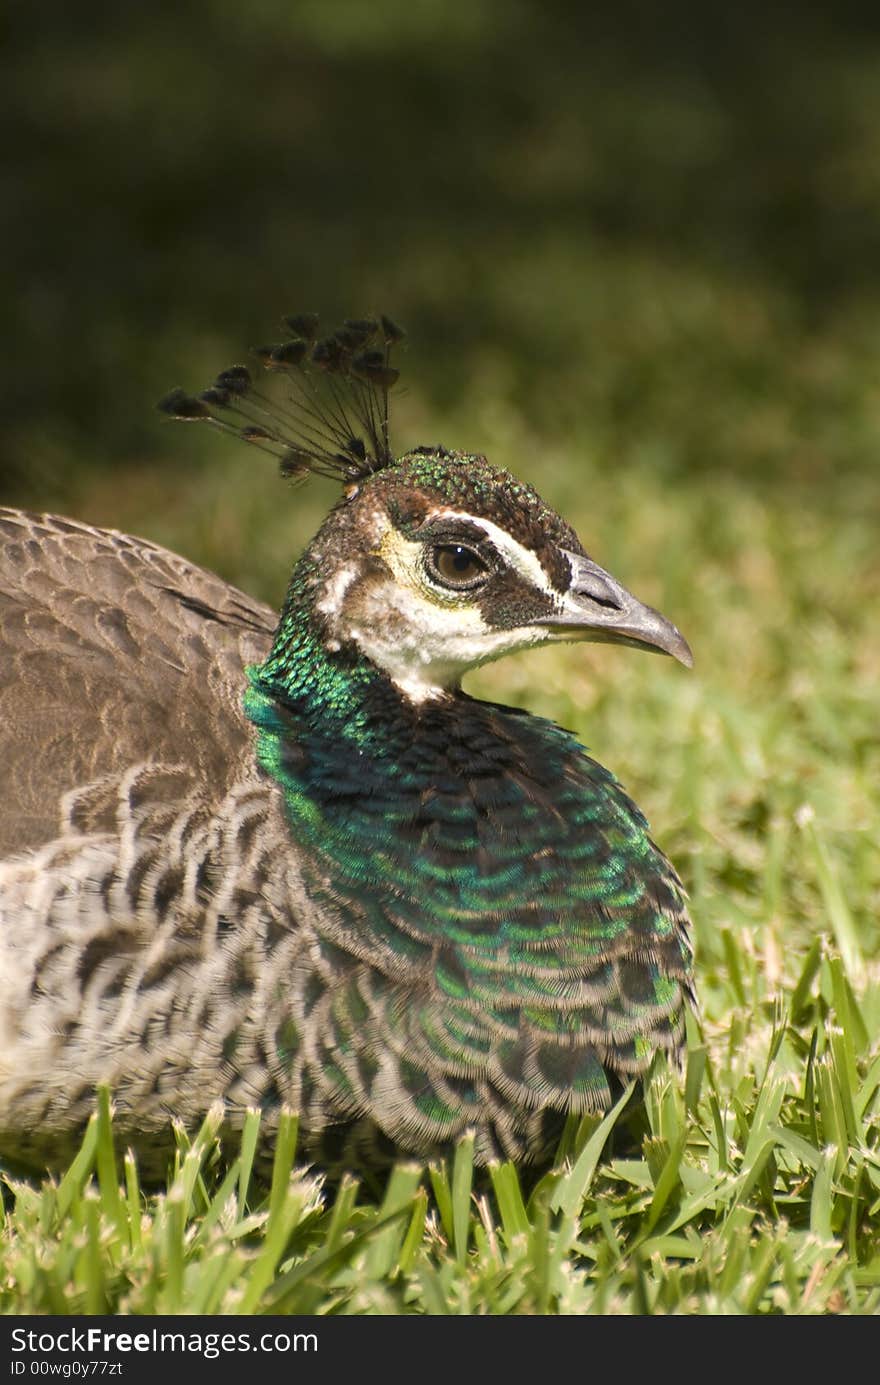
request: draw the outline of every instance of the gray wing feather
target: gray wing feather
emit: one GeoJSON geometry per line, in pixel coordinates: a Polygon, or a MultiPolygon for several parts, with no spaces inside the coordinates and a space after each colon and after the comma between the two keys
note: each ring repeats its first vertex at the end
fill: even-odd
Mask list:
{"type": "Polygon", "coordinates": [[[277,620],[275,613],[210,573],[145,540],[56,517],[0,508],[0,837],[0,856],[40,845],[58,835],[64,797],[73,790],[139,763],[186,765],[221,799],[248,759],[253,735],[241,708],[246,666],[264,659],[277,620]]]}

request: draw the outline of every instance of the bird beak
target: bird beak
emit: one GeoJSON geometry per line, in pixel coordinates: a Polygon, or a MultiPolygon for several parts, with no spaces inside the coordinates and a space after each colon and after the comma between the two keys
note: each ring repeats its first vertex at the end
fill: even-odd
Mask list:
{"type": "Polygon", "coordinates": [[[563,549],[572,569],[572,582],[556,612],[534,623],[548,626],[562,638],[626,644],[670,655],[687,667],[693,667],[693,658],[689,646],[677,628],[656,610],[641,603],[610,574],[589,558],[563,549]]]}

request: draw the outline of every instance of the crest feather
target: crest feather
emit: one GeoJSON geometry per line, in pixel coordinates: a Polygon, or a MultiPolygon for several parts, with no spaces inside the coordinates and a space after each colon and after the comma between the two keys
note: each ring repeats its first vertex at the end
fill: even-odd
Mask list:
{"type": "Polygon", "coordinates": [[[303,313],[285,317],[282,324],[295,335],[283,341],[253,348],[253,354],[267,373],[284,378],[288,391],[279,401],[256,385],[250,369],[239,363],[221,371],[210,386],[195,396],[177,387],[159,402],[159,410],[179,421],[207,423],[278,458],[282,474],[295,480],[316,473],[350,484],[384,468],[394,460],[389,433],[389,394],[400,374],[391,361],[392,352],[406,334],[389,317],[349,319],[327,336],[318,337],[318,315],[303,313]]]}

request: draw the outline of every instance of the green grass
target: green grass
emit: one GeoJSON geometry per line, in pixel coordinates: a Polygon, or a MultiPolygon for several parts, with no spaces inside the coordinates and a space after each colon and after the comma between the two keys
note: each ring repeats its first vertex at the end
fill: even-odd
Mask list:
{"type": "MultiPolygon", "coordinates": [[[[601,466],[595,436],[576,437],[563,454],[475,415],[445,424],[446,441],[473,441],[532,480],[574,520],[588,549],[636,592],[676,620],[694,646],[694,672],[626,650],[571,647],[501,662],[472,677],[470,691],[526,705],[573,728],[634,794],[690,888],[702,1017],[692,1019],[686,1072],[654,1072],[639,1122],[616,1111],[571,1130],[560,1167],[532,1187],[512,1164],[475,1172],[467,1139],[446,1167],[401,1164],[378,1190],[347,1178],[334,1190],[296,1162],[294,1116],[279,1139],[271,1187],[259,1186],[251,1172],[258,1116],[247,1126],[238,1160],[223,1166],[213,1143],[214,1113],[190,1144],[182,1131],[175,1173],[161,1191],[142,1189],[134,1159],[114,1145],[106,1096],[77,1159],[60,1181],[7,1182],[8,1208],[0,1245],[0,1312],[399,1313],[876,1313],[880,1308],[880,977],[876,920],[880,903],[880,738],[876,710],[880,652],[876,637],[876,501],[856,483],[812,489],[763,478],[668,474],[634,454],[617,470],[601,466]],[[584,457],[583,479],[569,463],[584,457]]],[[[285,513],[271,480],[259,485],[233,449],[194,479],[178,513],[154,505],[151,532],[277,599],[295,545],[316,521],[323,498],[301,492],[285,513]]],[[[116,522],[139,528],[137,491],[116,522]]],[[[83,498],[80,512],[109,506],[107,490],[83,498]]]]}
{"type": "Polygon", "coordinates": [[[217,1165],[214,1140],[221,1113],[212,1111],[191,1145],[181,1131],[175,1174],[162,1194],[143,1195],[132,1156],[117,1164],[106,1092],[79,1155],[61,1181],[37,1187],[8,1181],[16,1200],[6,1228],[1,1303],[3,1313],[545,1313],[872,1313],[880,1309],[880,1270],[876,1226],[880,1187],[874,1108],[880,1079],[880,1059],[864,1063],[866,1024],[839,959],[818,944],[808,956],[788,1004],[768,1027],[769,1046],[740,1065],[736,1081],[723,1055],[715,1061],[695,1030],[684,1084],[659,1071],[648,1084],[642,1147],[608,1158],[608,1142],[625,1099],[602,1120],[587,1117],[570,1134],[569,1157],[525,1195],[516,1166],[500,1163],[475,1180],[471,1138],[459,1143],[451,1167],[401,1163],[378,1200],[364,1195],[353,1178],[326,1192],[319,1177],[295,1168],[296,1117],[282,1125],[270,1189],[252,1187],[248,1152],[259,1118],[255,1112],[238,1157],[227,1169],[217,1165]]]}

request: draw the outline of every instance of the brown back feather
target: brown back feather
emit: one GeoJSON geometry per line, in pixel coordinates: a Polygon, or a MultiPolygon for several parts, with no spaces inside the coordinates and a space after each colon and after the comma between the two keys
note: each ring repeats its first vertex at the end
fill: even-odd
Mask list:
{"type": "Polygon", "coordinates": [[[210,573],[145,540],[51,516],[0,508],[0,855],[42,844],[57,835],[61,820],[60,798],[72,789],[139,763],[188,765],[219,800],[250,754],[251,732],[241,708],[246,665],[264,659],[277,620],[275,613],[210,573]]]}

